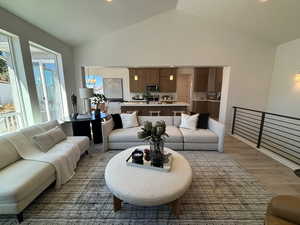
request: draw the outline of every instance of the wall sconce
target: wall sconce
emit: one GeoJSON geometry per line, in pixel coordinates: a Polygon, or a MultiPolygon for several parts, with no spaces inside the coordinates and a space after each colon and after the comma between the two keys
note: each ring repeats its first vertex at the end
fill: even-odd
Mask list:
{"type": "Polygon", "coordinates": [[[174,75],[170,75],[170,78],[169,78],[171,81],[174,80],[174,75]]]}
{"type": "Polygon", "coordinates": [[[134,80],[137,81],[138,79],[138,75],[134,75],[134,80]]]}
{"type": "Polygon", "coordinates": [[[295,80],[298,84],[300,81],[300,72],[298,72],[295,76],[295,80]]]}

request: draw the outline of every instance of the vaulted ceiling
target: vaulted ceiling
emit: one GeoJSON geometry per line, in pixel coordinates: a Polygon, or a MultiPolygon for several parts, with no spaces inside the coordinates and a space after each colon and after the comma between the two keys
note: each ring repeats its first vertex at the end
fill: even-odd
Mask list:
{"type": "Polygon", "coordinates": [[[177,3],[177,0],[114,0],[110,3],[105,0],[19,0],[0,0],[0,6],[6,9],[16,15],[55,36],[61,40],[72,45],[76,45],[98,38],[114,31],[139,22],[167,10],[174,9],[177,3]]]}
{"type": "Polygon", "coordinates": [[[100,38],[119,29],[122,29],[151,17],[169,10],[179,10],[189,14],[195,15],[197,19],[213,26],[220,26],[250,34],[259,38],[278,44],[300,38],[300,31],[299,27],[300,15],[300,0],[269,0],[265,2],[261,0],[113,0],[110,3],[105,0],[53,0],[49,1],[33,0],[0,0],[0,6],[29,22],[35,25],[71,45],[77,45],[100,38]]]}

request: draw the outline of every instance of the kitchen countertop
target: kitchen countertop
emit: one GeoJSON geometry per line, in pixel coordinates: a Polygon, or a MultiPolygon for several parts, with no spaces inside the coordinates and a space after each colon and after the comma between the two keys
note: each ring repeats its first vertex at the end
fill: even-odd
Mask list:
{"type": "Polygon", "coordinates": [[[220,102],[220,100],[216,100],[202,99],[193,99],[193,101],[206,102],[220,102]]]}
{"type": "Polygon", "coordinates": [[[181,106],[190,106],[190,104],[182,102],[176,102],[169,104],[163,103],[165,104],[157,103],[152,103],[150,102],[149,104],[141,102],[142,103],[132,102],[125,102],[120,104],[122,106],[155,106],[164,107],[181,106]]]}

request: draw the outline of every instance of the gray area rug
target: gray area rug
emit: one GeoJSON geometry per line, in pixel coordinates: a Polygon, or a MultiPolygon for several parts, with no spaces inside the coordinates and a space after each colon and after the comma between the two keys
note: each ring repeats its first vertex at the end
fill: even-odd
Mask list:
{"type": "MultiPolygon", "coordinates": [[[[111,151],[106,153],[95,153],[89,156],[84,156],[81,160],[75,175],[70,182],[66,184],[59,190],[50,187],[33,202],[24,212],[24,225],[96,225],[100,224],[115,225],[186,225],[190,224],[207,225],[262,225],[267,203],[271,199],[272,195],[264,190],[263,186],[257,182],[255,178],[251,175],[229,156],[225,154],[214,152],[201,152],[189,151],[181,152],[189,161],[193,170],[193,181],[189,190],[182,199],[181,214],[178,219],[171,214],[168,206],[150,207],[140,207],[124,203],[121,211],[113,213],[112,196],[105,184],[104,175],[105,166],[111,157],[118,153],[117,151],[111,151]]],[[[17,223],[14,217],[0,216],[0,224],[8,225],[17,223]]]]}

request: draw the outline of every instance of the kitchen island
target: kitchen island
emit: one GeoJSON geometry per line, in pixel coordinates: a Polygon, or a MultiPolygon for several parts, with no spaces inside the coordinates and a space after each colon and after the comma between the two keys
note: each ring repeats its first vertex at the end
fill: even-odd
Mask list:
{"type": "Polygon", "coordinates": [[[144,116],[157,115],[157,114],[153,112],[159,112],[160,117],[161,116],[173,116],[175,111],[176,112],[187,112],[190,105],[191,104],[181,102],[165,103],[150,102],[148,105],[146,102],[123,102],[125,103],[121,103],[121,109],[122,113],[137,111],[139,116],[144,116]]]}

